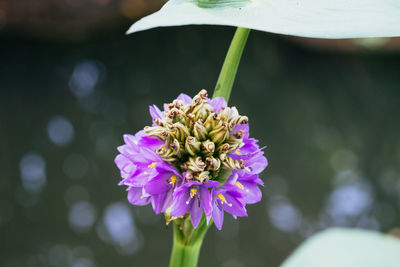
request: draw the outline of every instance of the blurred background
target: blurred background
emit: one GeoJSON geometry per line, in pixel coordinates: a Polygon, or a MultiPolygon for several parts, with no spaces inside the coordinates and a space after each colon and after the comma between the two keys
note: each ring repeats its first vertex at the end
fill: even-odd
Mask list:
{"type": "MultiPolygon", "coordinates": [[[[0,267],[56,267],[167,266],[172,242],[172,229],[166,228],[162,216],[154,215],[150,207],[134,207],[127,202],[125,188],[116,186],[121,176],[113,162],[124,133],[134,133],[150,123],[147,106],[172,101],[181,91],[194,96],[202,87],[212,92],[234,31],[232,27],[192,26],[156,29],[127,36],[123,34],[135,20],[160,8],[163,0],[31,0],[22,1],[0,0],[0,228],[0,267]]],[[[234,220],[228,215],[222,231],[211,228],[205,240],[200,258],[200,266],[242,267],[249,266],[278,266],[292,250],[313,233],[334,226],[356,227],[387,232],[400,225],[400,90],[399,39],[380,39],[335,41],[295,38],[253,31],[246,47],[230,102],[250,118],[251,132],[265,146],[270,165],[261,176],[265,183],[262,202],[248,206],[249,217],[234,220]]]]}

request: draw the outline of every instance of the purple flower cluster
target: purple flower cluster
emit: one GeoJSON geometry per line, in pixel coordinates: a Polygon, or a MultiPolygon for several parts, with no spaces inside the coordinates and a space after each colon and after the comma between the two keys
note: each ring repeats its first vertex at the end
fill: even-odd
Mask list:
{"type": "Polygon", "coordinates": [[[127,186],[128,200],[135,205],[144,205],[151,204],[155,213],[168,213],[173,219],[189,215],[194,228],[198,226],[204,210],[208,223],[212,217],[217,228],[221,230],[225,211],[236,217],[247,216],[245,205],[259,202],[262,196],[258,185],[264,185],[258,175],[269,165],[255,138],[249,138],[249,129],[247,117],[239,115],[235,107],[229,108],[223,98],[219,97],[212,99],[207,98],[207,92],[203,90],[193,98],[183,94],[179,95],[172,103],[164,105],[164,112],[155,106],[150,106],[150,113],[153,120],[153,125],[133,135],[124,135],[125,144],[117,148],[120,153],[114,160],[121,172],[122,180],[119,184],[127,186]]]}

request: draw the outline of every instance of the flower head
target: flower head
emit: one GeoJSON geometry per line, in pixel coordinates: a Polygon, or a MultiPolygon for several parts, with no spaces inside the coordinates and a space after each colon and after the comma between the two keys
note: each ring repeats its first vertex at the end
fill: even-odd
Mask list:
{"type": "Polygon", "coordinates": [[[221,229],[224,211],[236,216],[247,216],[245,205],[261,201],[261,192],[258,186],[263,184],[258,175],[268,164],[261,148],[257,145],[257,140],[249,137],[248,118],[239,114],[235,107],[229,108],[223,98],[208,99],[206,90],[201,90],[193,99],[183,93],[171,103],[164,105],[164,112],[155,106],[150,106],[150,114],[154,122],[134,135],[124,135],[125,144],[118,148],[120,154],[116,157],[115,161],[121,172],[122,180],[119,184],[127,186],[128,194],[128,200],[135,205],[146,205],[151,203],[155,213],[168,213],[173,219],[185,216],[190,216],[193,226],[197,226],[203,214],[209,219],[213,218],[218,228],[221,229]]]}

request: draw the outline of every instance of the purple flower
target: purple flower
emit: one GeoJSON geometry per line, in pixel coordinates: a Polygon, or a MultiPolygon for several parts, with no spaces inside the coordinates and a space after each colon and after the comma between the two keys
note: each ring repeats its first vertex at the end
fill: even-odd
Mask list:
{"type": "Polygon", "coordinates": [[[135,205],[144,205],[151,204],[155,213],[169,213],[172,219],[181,218],[190,218],[194,228],[198,225],[203,213],[208,220],[213,219],[218,229],[221,229],[225,211],[236,217],[241,216],[247,216],[245,205],[255,203],[261,200],[261,191],[258,187],[264,185],[258,175],[269,165],[256,139],[249,137],[248,117],[240,115],[235,107],[231,108],[227,107],[225,100],[221,97],[212,99],[207,98],[207,92],[203,90],[193,98],[181,93],[172,103],[164,104],[164,111],[160,110],[156,105],[150,106],[150,114],[153,121],[152,126],[148,126],[134,135],[124,135],[125,144],[117,148],[120,154],[114,160],[120,170],[122,179],[119,185],[127,186],[129,202],[135,205]],[[220,178],[221,169],[229,169],[233,172],[227,180],[220,178]]]}
{"type": "Polygon", "coordinates": [[[240,175],[236,172],[233,172],[233,173],[228,180],[226,184],[229,184],[237,187],[237,190],[242,194],[243,202],[246,204],[252,204],[256,203],[260,201],[262,197],[262,195],[261,191],[259,187],[264,185],[263,181],[259,178],[258,174],[252,174],[240,175]]]}
{"type": "Polygon", "coordinates": [[[190,181],[185,183],[174,192],[174,202],[171,208],[171,216],[175,217],[179,217],[185,215],[189,210],[192,223],[195,228],[201,220],[203,210],[206,216],[211,216],[212,212],[211,197],[211,193],[209,188],[217,187],[219,183],[215,181],[208,181],[203,184],[200,182],[194,181],[190,181]]]}
{"type": "Polygon", "coordinates": [[[212,213],[212,217],[215,224],[218,229],[221,230],[223,222],[224,216],[224,211],[228,212],[236,218],[236,216],[247,216],[247,211],[246,213],[244,198],[243,200],[244,195],[240,192],[238,188],[230,184],[226,184],[213,190],[212,202],[213,204],[212,213]]]}

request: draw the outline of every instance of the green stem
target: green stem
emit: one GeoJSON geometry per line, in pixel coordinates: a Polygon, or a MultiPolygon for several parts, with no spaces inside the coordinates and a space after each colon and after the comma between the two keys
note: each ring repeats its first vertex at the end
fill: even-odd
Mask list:
{"type": "Polygon", "coordinates": [[[229,99],[241,57],[243,51],[251,29],[243,28],[237,28],[237,29],[231,43],[223,65],[214,91],[213,97],[224,97],[227,103],[229,99]]]}
{"type": "Polygon", "coordinates": [[[204,216],[195,230],[193,227],[190,218],[185,219],[180,221],[174,221],[173,226],[173,245],[170,262],[170,267],[196,267],[202,243],[205,235],[211,223],[207,226],[206,220],[204,216]]]}
{"type": "MultiPolygon", "coordinates": [[[[173,245],[169,267],[197,267],[197,264],[202,243],[205,235],[211,223],[207,227],[206,219],[204,215],[196,229],[193,228],[189,215],[184,218],[174,220],[173,225],[173,245]]],[[[224,97],[227,103],[228,102],[239,64],[250,30],[251,29],[238,28],[237,29],[233,38],[220,73],[213,96],[214,97],[224,97]]]]}

